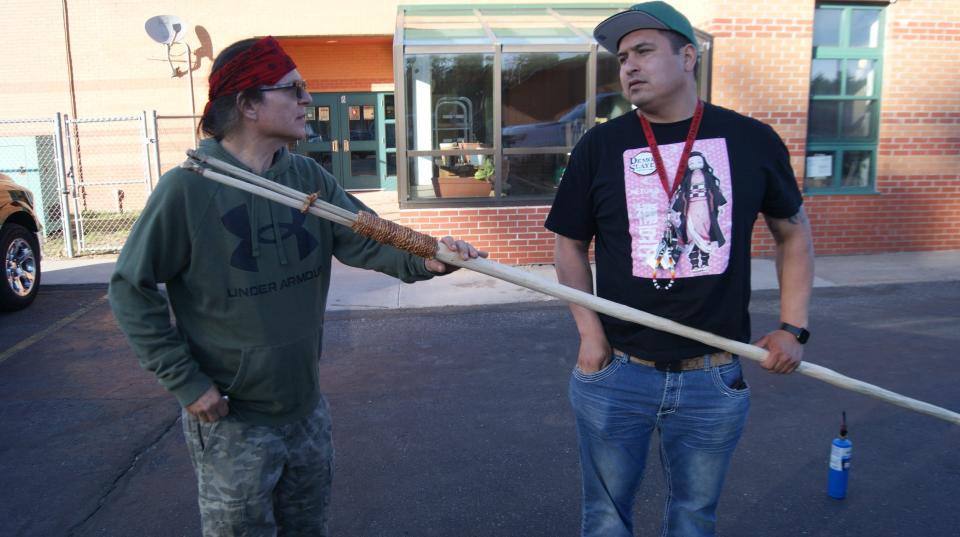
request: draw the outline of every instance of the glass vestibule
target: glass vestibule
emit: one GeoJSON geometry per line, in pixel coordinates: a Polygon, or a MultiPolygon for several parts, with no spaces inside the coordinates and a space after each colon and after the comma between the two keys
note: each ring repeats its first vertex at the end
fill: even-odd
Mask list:
{"type": "MultiPolygon", "coordinates": [[[[588,128],[633,109],[621,94],[616,57],[596,45],[591,33],[596,24],[629,4],[583,4],[554,9],[546,6],[400,6],[394,48],[398,133],[404,133],[397,141],[398,181],[401,206],[430,206],[540,204],[549,203],[564,172],[571,149],[588,128]]],[[[697,34],[703,49],[709,51],[709,36],[697,34]]]]}

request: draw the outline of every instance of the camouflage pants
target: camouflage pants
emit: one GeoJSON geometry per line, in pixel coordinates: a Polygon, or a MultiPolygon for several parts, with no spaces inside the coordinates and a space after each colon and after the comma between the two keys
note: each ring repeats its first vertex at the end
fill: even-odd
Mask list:
{"type": "Polygon", "coordinates": [[[240,422],[228,416],[213,423],[202,423],[183,411],[183,431],[198,482],[199,504],[204,536],[327,536],[328,507],[330,502],[334,455],[329,410],[323,397],[312,413],[297,422],[281,426],[263,426],[240,422]]]}

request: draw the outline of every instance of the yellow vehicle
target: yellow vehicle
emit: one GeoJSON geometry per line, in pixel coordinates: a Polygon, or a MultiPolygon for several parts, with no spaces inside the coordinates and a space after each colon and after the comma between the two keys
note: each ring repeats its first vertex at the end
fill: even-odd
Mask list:
{"type": "Polygon", "coordinates": [[[3,257],[3,272],[0,276],[0,311],[10,311],[22,309],[30,304],[35,298],[39,288],[41,273],[41,255],[39,234],[41,230],[35,211],[33,194],[26,188],[17,184],[8,176],[0,173],[0,253],[3,257]]]}

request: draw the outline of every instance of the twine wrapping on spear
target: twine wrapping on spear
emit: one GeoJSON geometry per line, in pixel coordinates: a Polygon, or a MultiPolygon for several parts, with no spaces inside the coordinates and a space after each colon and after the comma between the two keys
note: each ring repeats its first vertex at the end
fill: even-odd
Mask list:
{"type": "MultiPolygon", "coordinates": [[[[758,362],[766,359],[767,351],[761,347],[726,338],[694,328],[575,289],[537,277],[520,269],[482,258],[464,260],[455,252],[441,246],[436,239],[363,211],[356,213],[279,184],[217,159],[190,150],[186,153],[191,158],[180,165],[207,178],[251,193],[287,206],[299,209],[314,215],[349,227],[359,234],[425,258],[435,258],[447,264],[469,269],[576,304],[606,315],[701,342],[758,362]],[[227,172],[233,176],[211,170],[208,166],[227,172]]],[[[960,425],[960,414],[844,375],[825,367],[804,360],[795,371],[829,384],[960,425]]]]}

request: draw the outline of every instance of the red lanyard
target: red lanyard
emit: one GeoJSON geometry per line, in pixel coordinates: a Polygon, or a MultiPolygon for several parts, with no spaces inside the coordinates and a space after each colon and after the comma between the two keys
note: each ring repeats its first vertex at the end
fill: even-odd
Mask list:
{"type": "Polygon", "coordinates": [[[686,170],[688,159],[693,147],[702,117],[704,106],[702,101],[698,100],[696,108],[677,169],[676,176],[671,188],[666,171],[651,125],[643,115],[638,113],[643,129],[645,137],[657,167],[662,186],[666,194],[669,202],[680,185],[681,179],[686,170]]]}

